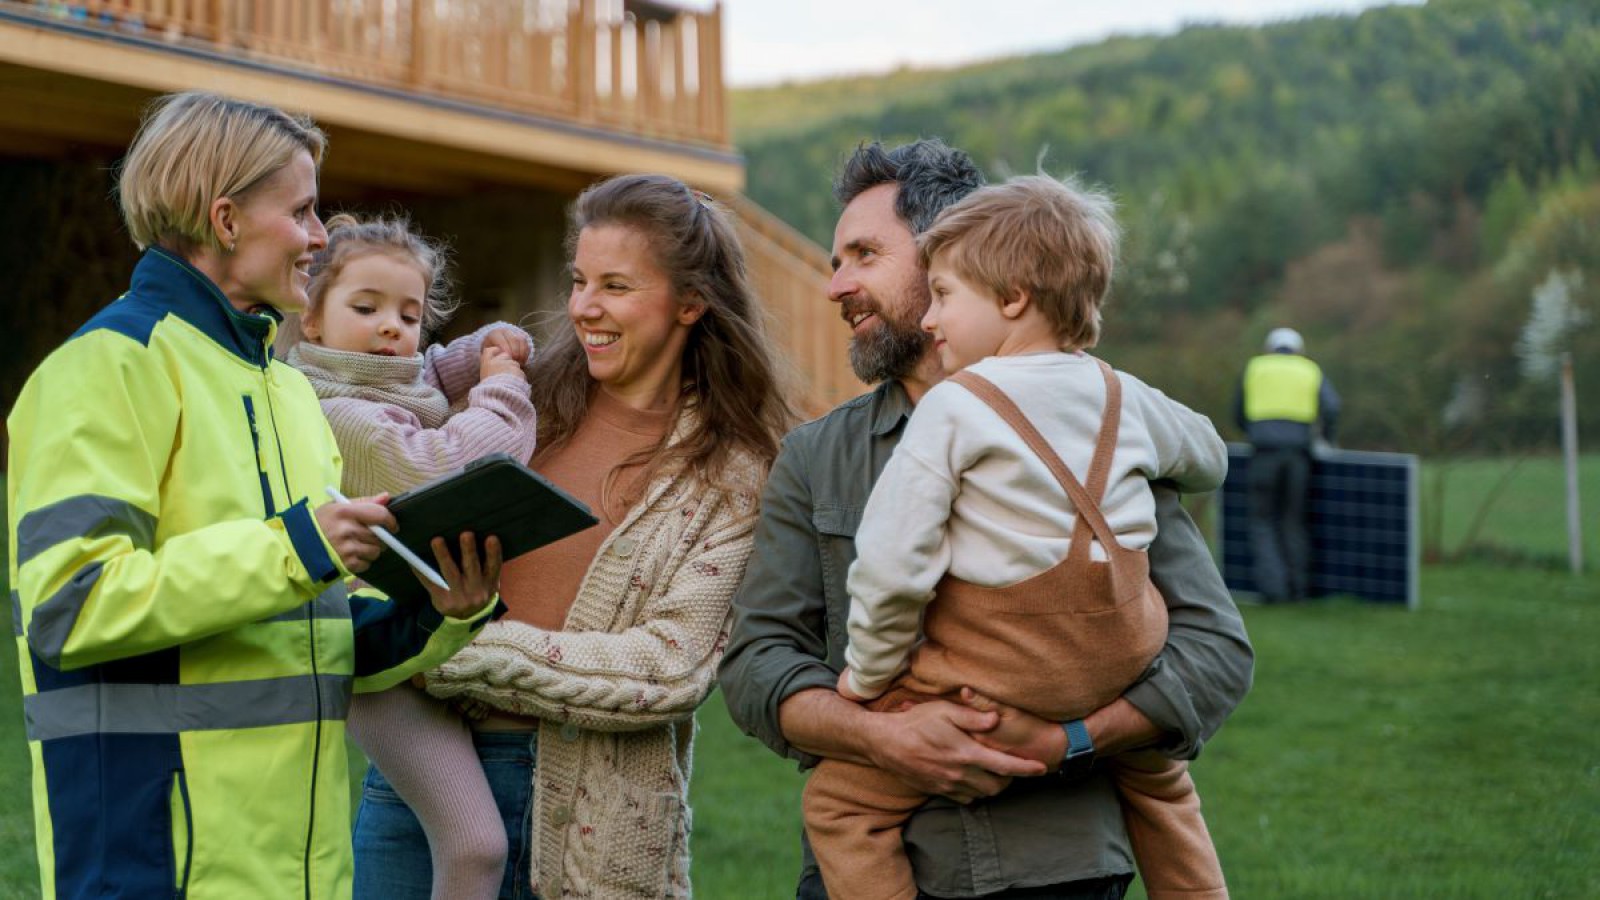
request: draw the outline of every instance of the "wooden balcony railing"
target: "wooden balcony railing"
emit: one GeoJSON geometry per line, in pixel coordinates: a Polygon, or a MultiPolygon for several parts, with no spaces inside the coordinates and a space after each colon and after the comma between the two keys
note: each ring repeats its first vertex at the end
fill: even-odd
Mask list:
{"type": "Polygon", "coordinates": [[[500,107],[608,130],[721,148],[728,146],[722,51],[720,2],[703,13],[649,0],[77,0],[0,0],[0,7],[155,41],[194,44],[255,60],[361,82],[500,107]]]}

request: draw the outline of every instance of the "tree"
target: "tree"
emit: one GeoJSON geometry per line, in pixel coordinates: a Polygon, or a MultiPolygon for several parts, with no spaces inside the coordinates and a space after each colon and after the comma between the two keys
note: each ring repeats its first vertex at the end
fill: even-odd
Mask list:
{"type": "Polygon", "coordinates": [[[1533,292],[1531,312],[1517,343],[1516,350],[1524,375],[1539,381],[1549,381],[1559,373],[1562,357],[1571,353],[1574,336],[1594,318],[1582,301],[1584,276],[1577,270],[1552,270],[1533,292]]]}

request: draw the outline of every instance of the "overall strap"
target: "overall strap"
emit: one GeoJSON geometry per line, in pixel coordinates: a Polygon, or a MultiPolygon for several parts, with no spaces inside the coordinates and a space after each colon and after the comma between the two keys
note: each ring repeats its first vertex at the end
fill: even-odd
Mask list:
{"type": "Polygon", "coordinates": [[[1098,501],[1104,498],[1110,471],[1118,440],[1122,405],[1121,381],[1110,366],[1102,360],[1093,357],[1100,370],[1106,386],[1106,400],[1101,427],[1087,478],[1087,491],[1098,501]]]}
{"type": "MultiPolygon", "coordinates": [[[[1087,539],[1091,531],[1108,553],[1117,546],[1113,532],[1101,513],[1098,504],[1013,401],[991,381],[966,369],[952,375],[947,379],[964,387],[989,406],[1016,431],[1028,446],[1046,465],[1070,498],[1077,514],[1077,519],[1068,553],[1068,559],[1087,560],[1089,551],[1087,539]]],[[[1108,444],[1105,434],[1107,430],[1103,425],[1095,456],[1100,490],[1104,491],[1110,451],[1115,445],[1115,435],[1108,444]],[[1102,455],[1106,456],[1105,465],[1099,460],[1102,455]]]]}

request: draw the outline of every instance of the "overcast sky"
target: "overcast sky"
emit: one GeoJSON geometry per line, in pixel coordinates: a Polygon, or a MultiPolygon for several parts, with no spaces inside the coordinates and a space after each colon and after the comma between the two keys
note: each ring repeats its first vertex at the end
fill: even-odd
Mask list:
{"type": "Polygon", "coordinates": [[[1384,4],[1383,0],[1057,0],[724,0],[727,72],[730,85],[746,86],[853,73],[886,71],[901,65],[946,66],[999,56],[1056,49],[1097,40],[1113,34],[1170,33],[1185,24],[1199,22],[1260,23],[1327,13],[1349,13],[1384,4]]]}

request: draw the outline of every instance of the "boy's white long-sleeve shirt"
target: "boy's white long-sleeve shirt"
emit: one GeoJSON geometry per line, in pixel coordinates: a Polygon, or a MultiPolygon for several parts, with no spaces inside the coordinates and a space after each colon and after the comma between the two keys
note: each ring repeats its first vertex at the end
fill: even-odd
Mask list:
{"type": "MultiPolygon", "coordinates": [[[[933,387],[918,404],[869,499],[856,538],[858,556],[847,577],[850,596],[848,663],[852,690],[865,698],[879,695],[904,668],[919,637],[922,613],[945,572],[974,584],[996,587],[1011,585],[1048,570],[1065,558],[1076,519],[1071,501],[1045,464],[995,411],[964,387],[948,382],[933,387]]],[[[1144,549],[1156,535],[1155,505],[1148,481],[1169,478],[1184,492],[1206,492],[1220,487],[1227,470],[1227,449],[1209,419],[1121,371],[1122,421],[1101,510],[1122,547],[1144,549]]],[[[1080,481],[1086,481],[1105,406],[1105,384],[1096,359],[1086,355],[1054,352],[983,359],[969,370],[992,381],[1015,402],[1080,481]]],[[[1092,556],[1104,560],[1104,551],[1093,546],[1092,556]]]]}

